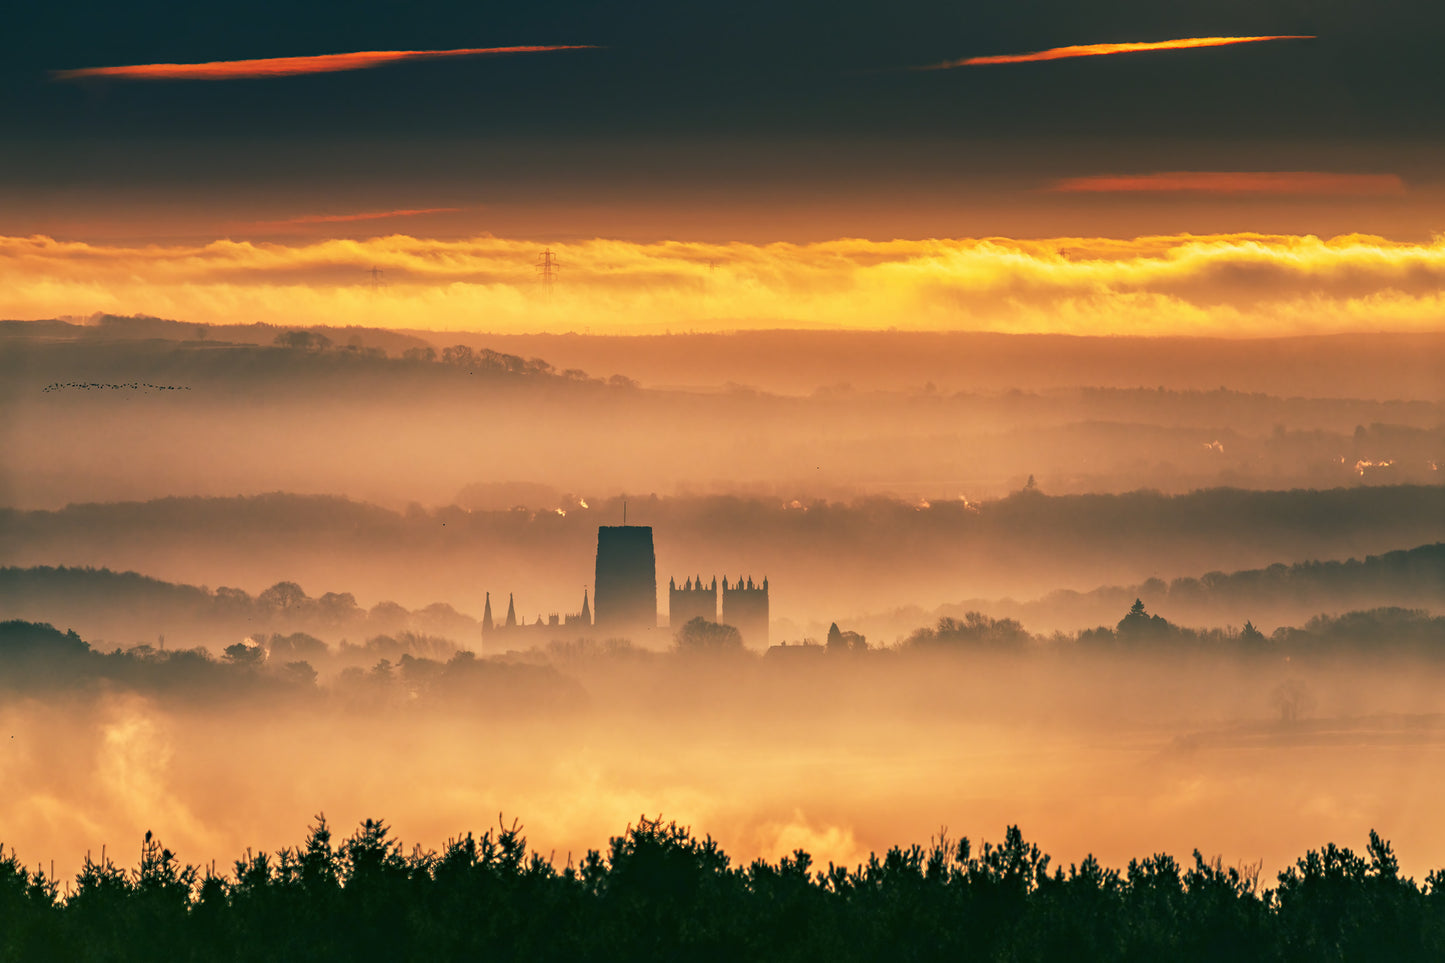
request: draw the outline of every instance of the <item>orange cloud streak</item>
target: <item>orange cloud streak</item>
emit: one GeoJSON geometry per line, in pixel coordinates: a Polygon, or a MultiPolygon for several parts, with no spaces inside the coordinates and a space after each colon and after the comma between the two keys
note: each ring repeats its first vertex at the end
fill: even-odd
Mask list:
{"type": "Polygon", "coordinates": [[[258,227],[355,222],[400,217],[461,212],[464,208],[454,207],[442,207],[442,208],[410,209],[344,214],[326,214],[304,215],[280,220],[253,222],[253,226],[258,227]]]}
{"type": "Polygon", "coordinates": [[[411,51],[369,51],[335,54],[182,64],[169,63],[72,69],[51,72],[54,80],[100,78],[139,80],[224,80],[275,77],[365,69],[395,62],[455,57],[586,49],[596,49],[594,45],[553,45],[411,51]]]}
{"type": "Polygon", "coordinates": [[[1190,38],[1153,42],[1106,43],[1058,47],[1030,53],[969,57],[920,68],[924,70],[952,69],[957,67],[1032,62],[1161,50],[1220,46],[1288,39],[1315,39],[1314,35],[1274,35],[1276,36],[1190,38]]]}
{"type": "Polygon", "coordinates": [[[1104,175],[1069,178],[1058,181],[1046,189],[1052,192],[1077,193],[1158,192],[1245,193],[1327,195],[1403,195],[1406,191],[1402,179],[1396,174],[1355,174],[1305,171],[1253,172],[1180,171],[1130,175],[1104,175]]]}

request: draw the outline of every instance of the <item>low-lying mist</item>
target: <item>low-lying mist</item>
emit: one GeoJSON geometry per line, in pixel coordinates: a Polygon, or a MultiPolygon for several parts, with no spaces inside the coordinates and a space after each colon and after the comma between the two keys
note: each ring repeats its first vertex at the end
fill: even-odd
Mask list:
{"type": "MultiPolygon", "coordinates": [[[[370,666],[382,657],[394,660],[402,653],[446,656],[481,639],[482,618],[439,601],[411,610],[387,599],[364,607],[351,592],[327,591],[313,596],[297,583],[282,580],[253,595],[238,587],[177,584],[131,572],[116,572],[103,567],[0,567],[0,612],[13,618],[64,623],[101,648],[152,644],[164,651],[166,635],[217,652],[247,638],[274,646],[274,639],[284,639],[296,658],[339,660],[340,664],[370,666]]],[[[1246,620],[1267,632],[1323,614],[1382,607],[1437,608],[1445,604],[1445,542],[1356,559],[1271,564],[1267,568],[1150,579],[1131,585],[1102,586],[1087,592],[1057,590],[1032,600],[973,598],[947,602],[929,610],[914,604],[866,614],[848,610],[816,614],[808,621],[774,618],[771,636],[774,641],[822,640],[834,620],[880,644],[904,638],[923,622],[966,616],[970,612],[1016,620],[1034,632],[1071,631],[1081,626],[1113,624],[1135,599],[1183,624],[1242,625],[1246,620]]],[[[577,629],[564,623],[556,628],[539,625],[501,646],[576,637],[577,629]]],[[[662,596],[660,618],[669,622],[666,595],[662,596]]],[[[493,617],[502,619],[501,595],[493,617]]]]}
{"type": "MultiPolygon", "coordinates": [[[[1303,397],[1222,378],[1205,388],[1167,367],[1125,384],[1084,380],[1040,385],[1026,353],[1009,344],[1008,371],[983,384],[964,378],[878,387],[856,377],[870,356],[843,352],[828,380],[802,394],[772,393],[738,385],[644,386],[626,372],[593,372],[465,344],[435,349],[325,344],[307,330],[281,331],[281,345],[229,344],[211,340],[27,339],[0,331],[0,400],[10,416],[0,431],[10,457],[0,480],[0,504],[55,509],[68,503],[286,491],[340,494],[394,507],[486,501],[508,483],[529,482],[591,500],[623,492],[764,494],[784,500],[888,495],[915,500],[997,498],[1034,480],[1043,490],[1058,494],[1154,489],[1176,493],[1218,485],[1260,489],[1438,482],[1445,445],[1441,399],[1404,392],[1351,397],[1334,381],[1303,397]]],[[[1272,349],[1240,347],[1261,363],[1280,360],[1272,349]]],[[[951,355],[971,370],[978,358],[951,355]]]]}
{"type": "Polygon", "coordinates": [[[18,662],[10,644],[0,714],[7,792],[0,795],[0,837],[31,859],[53,857],[62,877],[107,844],[114,859],[150,829],[192,861],[227,860],[248,847],[278,849],[319,811],[340,827],[383,815],[403,840],[435,846],[459,832],[519,816],[533,845],[564,863],[643,814],[665,816],[710,832],[738,859],[807,849],[820,860],[853,864],[901,839],[927,839],[945,825],[952,834],[996,836],[1011,822],[1065,863],[1092,853],[1113,866],[1152,852],[1219,854],[1227,864],[1263,862],[1265,879],[1321,840],[1353,840],[1372,827],[1395,841],[1408,874],[1440,864],[1445,834],[1429,801],[1439,792],[1445,720],[1442,620],[1416,616],[1391,624],[1375,616],[1375,638],[1328,644],[1332,628],[1316,626],[1309,642],[1281,639],[1257,648],[1152,647],[1143,637],[1035,645],[1011,652],[972,646],[798,651],[768,655],[641,652],[623,644],[557,647],[519,663],[455,656],[430,671],[416,659],[345,671],[317,681],[242,655],[220,661],[152,654],[83,656],[80,639],[30,627],[37,645],[76,649],[69,657],[111,660],[104,672],[18,662]]]}
{"type": "MultiPolygon", "coordinates": [[[[1325,491],[1254,492],[1221,488],[1172,497],[1149,491],[1118,495],[1051,496],[1027,489],[995,501],[918,503],[899,499],[785,501],[764,497],[683,497],[630,499],[629,522],[653,526],[660,610],[666,611],[668,581],[692,576],[769,578],[771,613],[781,638],[810,634],[819,623],[888,613],[914,605],[920,614],[968,599],[1036,599],[1060,589],[1089,592],[1108,584],[1127,586],[1309,560],[1360,558],[1445,539],[1445,486],[1369,486],[1325,491]]],[[[397,511],[343,499],[276,495],[249,498],[169,499],[30,512],[0,509],[0,565],[104,567],[186,584],[240,588],[254,597],[280,582],[294,582],[313,595],[347,593],[364,610],[390,600],[414,611],[439,602],[479,619],[489,591],[499,618],[512,594],[522,619],[577,612],[593,579],[598,526],[621,521],[622,498],[588,502],[575,496],[560,510],[468,511],[458,507],[397,511]]],[[[1270,601],[1213,616],[1234,625],[1280,608],[1270,601]]],[[[1032,627],[1075,627],[1041,611],[1030,614],[1032,627]]],[[[1387,593],[1361,604],[1416,604],[1414,598],[1387,593]]],[[[1307,598],[1304,611],[1321,610],[1307,598]]],[[[413,631],[438,632],[418,623],[413,631]]]]}
{"type": "Polygon", "coordinates": [[[1380,830],[1415,873],[1445,863],[1445,832],[1432,805],[1445,771],[1445,664],[1439,612],[1445,503],[1440,337],[1208,341],[787,335],[597,343],[561,338],[555,358],[522,342],[430,344],[420,335],[193,329],[145,323],[121,338],[50,327],[0,326],[0,618],[54,622],[0,653],[0,841],[68,876],[103,845],[118,859],[148,829],[196,863],[289,845],[319,811],[341,828],[378,816],[424,847],[517,816],[532,844],[565,863],[647,813],[711,832],[736,858],[804,850],[852,865],[872,851],[940,832],[995,839],[1012,823],[1062,862],[1201,851],[1273,872],[1308,848],[1380,830]],[[717,653],[664,651],[671,632],[637,646],[606,639],[535,647],[479,644],[477,623],[489,592],[498,622],[510,597],[524,621],[578,611],[593,580],[598,527],[622,521],[653,528],[661,611],[670,577],[769,578],[773,650],[717,653]],[[768,343],[752,386],[725,383],[768,343]]]}

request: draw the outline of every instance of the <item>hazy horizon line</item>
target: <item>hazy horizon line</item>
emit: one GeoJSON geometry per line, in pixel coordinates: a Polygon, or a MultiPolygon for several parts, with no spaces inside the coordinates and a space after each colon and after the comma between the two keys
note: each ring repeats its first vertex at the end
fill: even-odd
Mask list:
{"type": "Polygon", "coordinates": [[[117,321],[160,322],[191,327],[222,328],[271,328],[282,330],[382,331],[407,335],[469,335],[505,338],[667,339],[671,338],[794,335],[852,336],[887,335],[942,337],[968,336],[1007,339],[1057,339],[1103,341],[1207,341],[1255,343],[1273,341],[1299,341],[1369,337],[1445,339],[1445,330],[1430,331],[1366,328],[1320,332],[1240,334],[1172,332],[1162,333],[1083,333],[1056,331],[1000,331],[981,328],[875,327],[799,326],[717,328],[704,330],[626,331],[555,330],[507,331],[465,328],[434,328],[323,323],[303,324],[267,321],[236,322],[187,320],[139,312],[127,315],[97,312],[87,315],[61,315],[18,318],[0,318],[0,324],[40,324],[58,322],[92,330],[117,321]]]}

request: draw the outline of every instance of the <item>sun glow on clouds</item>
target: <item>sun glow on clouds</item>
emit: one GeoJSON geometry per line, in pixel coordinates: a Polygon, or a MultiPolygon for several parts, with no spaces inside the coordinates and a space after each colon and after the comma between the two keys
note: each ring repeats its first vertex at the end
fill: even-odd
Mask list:
{"type": "Polygon", "coordinates": [[[923,70],[953,69],[958,67],[1022,63],[1165,50],[1186,49],[1232,45],[1278,40],[1315,39],[1313,35],[1275,35],[1271,36],[1187,38],[1152,42],[1103,43],[1057,47],[1029,53],[969,57],[917,68],[923,70]]]}
{"type": "Polygon", "coordinates": [[[149,80],[220,80],[266,78],[365,69],[398,62],[444,58],[586,49],[595,49],[594,45],[552,45],[548,46],[517,46],[486,48],[464,48],[444,50],[370,51],[333,54],[180,64],[170,63],[86,68],[52,71],[52,78],[58,80],[96,79],[149,80]]]}
{"type": "Polygon", "coordinates": [[[604,239],[550,246],[564,267],[549,298],[535,276],[539,243],[491,237],[443,240],[400,236],[283,244],[222,240],[199,246],[113,246],[39,238],[0,238],[0,317],[143,313],[206,322],[318,323],[499,331],[592,330],[599,333],[792,327],[950,329],[1091,334],[1190,334],[1267,335],[1365,330],[1440,331],[1445,314],[1445,238],[1418,244],[1357,235],[1326,239],[1311,236],[1235,234],[1134,238],[839,240],[809,244],[637,243],[604,239]],[[365,282],[371,266],[384,269],[388,284],[380,289],[365,282]]]}

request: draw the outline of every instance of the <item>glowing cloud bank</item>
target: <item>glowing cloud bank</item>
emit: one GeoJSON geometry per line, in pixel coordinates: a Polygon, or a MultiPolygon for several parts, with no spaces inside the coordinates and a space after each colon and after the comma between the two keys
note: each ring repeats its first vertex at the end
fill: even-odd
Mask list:
{"type": "Polygon", "coordinates": [[[1272,35],[1274,36],[1188,38],[1151,42],[1104,43],[1058,47],[1029,53],[969,57],[919,68],[925,70],[951,69],[958,67],[1033,62],[1152,51],[1223,46],[1277,40],[1302,39],[1315,39],[1314,35],[1272,35]]]}
{"type": "Polygon", "coordinates": [[[1445,237],[1415,244],[1359,234],[1326,239],[1305,235],[1232,234],[1133,238],[838,240],[807,244],[637,243],[605,239],[549,245],[563,266],[551,297],[545,296],[534,267],[543,244],[486,236],[455,241],[395,236],[282,244],[222,240],[202,245],[119,246],[31,237],[0,237],[0,318],[143,313],[195,321],[356,324],[445,330],[646,332],[790,327],[1119,334],[1281,335],[1370,330],[1433,331],[1445,329],[1445,237]],[[389,284],[379,291],[364,282],[371,267],[383,269],[389,284]]]}
{"type": "Polygon", "coordinates": [[[69,80],[103,78],[129,80],[222,80],[264,78],[365,69],[397,62],[458,57],[589,49],[595,49],[594,45],[554,45],[550,46],[520,46],[414,51],[369,51],[334,54],[181,64],[168,63],[71,69],[51,72],[54,80],[69,80]]]}
{"type": "Polygon", "coordinates": [[[1180,171],[1129,175],[1105,175],[1070,178],[1058,181],[1048,189],[1054,192],[1077,193],[1157,192],[1240,193],[1329,195],[1404,195],[1406,186],[1396,174],[1357,174],[1299,171],[1269,172],[1246,172],[1180,171]]]}

